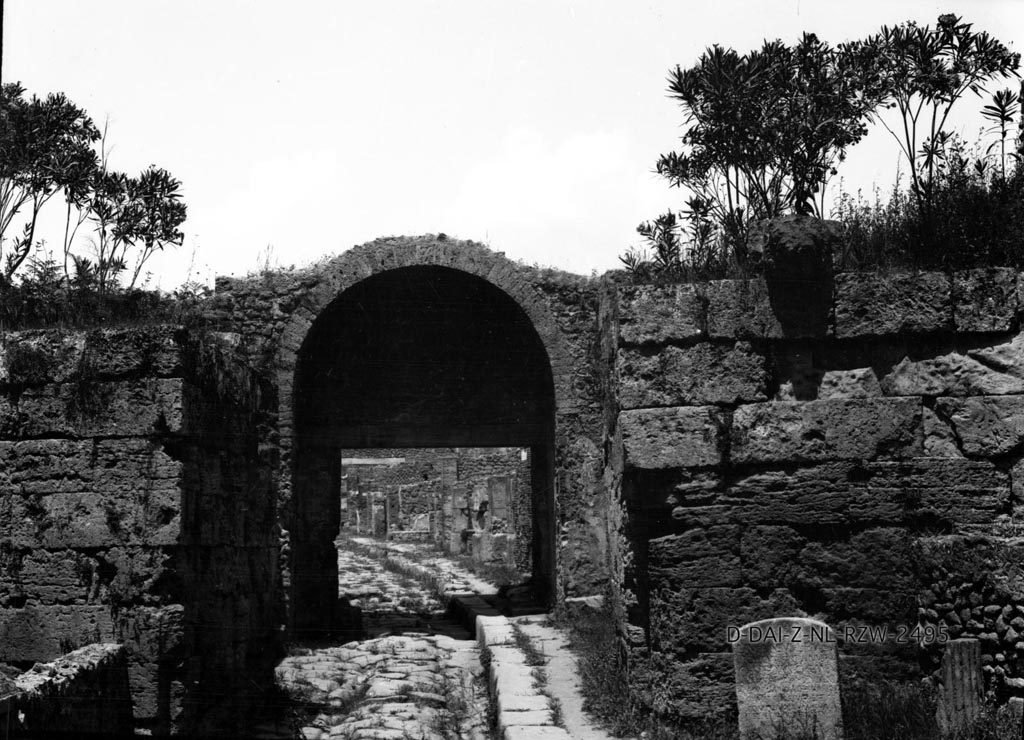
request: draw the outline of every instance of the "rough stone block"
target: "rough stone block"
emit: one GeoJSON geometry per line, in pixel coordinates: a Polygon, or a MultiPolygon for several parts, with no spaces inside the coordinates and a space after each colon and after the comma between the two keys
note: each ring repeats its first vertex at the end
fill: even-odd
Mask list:
{"type": "Polygon", "coordinates": [[[751,587],[712,587],[671,590],[663,588],[652,591],[650,598],[650,629],[653,649],[682,656],[698,651],[725,652],[730,649],[729,627],[737,628],[748,622],[769,618],[777,614],[799,612],[800,606],[785,589],[778,589],[764,599],[751,587]]]}
{"type": "Polygon", "coordinates": [[[859,368],[857,369],[828,371],[822,374],[819,384],[817,396],[819,400],[832,400],[856,398],[874,398],[882,395],[882,390],[873,368],[859,368]]]}
{"type": "Polygon", "coordinates": [[[183,372],[183,331],[180,327],[168,325],[95,330],[88,333],[85,339],[85,351],[83,359],[87,373],[93,378],[110,378],[140,375],[160,377],[177,377],[183,372]]]}
{"type": "Polygon", "coordinates": [[[1024,272],[1018,272],[1016,279],[1017,315],[1020,317],[1024,316],[1024,272]]]}
{"type": "Polygon", "coordinates": [[[1024,336],[1019,335],[1010,342],[990,347],[967,350],[963,353],[952,352],[936,357],[912,360],[906,356],[882,378],[881,385],[887,395],[959,396],[972,395],[999,395],[1024,393],[1024,336]]]}
{"type": "Polygon", "coordinates": [[[1013,450],[1024,440],[1024,396],[976,396],[964,398],[939,398],[936,403],[936,412],[951,423],[963,452],[970,456],[985,457],[997,457],[1013,450]]]}
{"type": "Polygon", "coordinates": [[[806,540],[791,527],[778,525],[756,525],[742,529],[740,552],[742,567],[742,582],[748,584],[756,584],[760,587],[776,587],[785,585],[791,580],[797,569],[796,558],[806,540]]]}
{"type": "Polygon", "coordinates": [[[785,336],[783,328],[772,308],[767,285],[762,277],[746,280],[727,280],[709,281],[704,289],[707,299],[707,333],[710,338],[780,338],[785,336]]]}
{"type": "Polygon", "coordinates": [[[627,467],[647,469],[710,466],[720,464],[724,419],[724,413],[716,407],[702,406],[622,411],[619,418],[627,467]]]}
{"type": "Polygon", "coordinates": [[[923,441],[920,399],[851,399],[817,401],[801,403],[773,402],[741,406],[733,414],[731,457],[733,463],[742,464],[774,462],[843,459],[872,459],[880,457],[905,457],[921,454],[923,441]]]}
{"type": "Polygon", "coordinates": [[[1016,322],[1016,314],[1018,309],[1016,292],[1017,274],[1013,268],[993,267],[959,271],[954,274],[953,284],[954,323],[958,332],[997,332],[1010,330],[1016,322]]]}
{"type": "MultiPolygon", "coordinates": [[[[871,528],[851,534],[847,539],[811,540],[804,541],[790,559],[790,576],[804,587],[818,589],[841,587],[868,589],[912,590],[916,585],[913,569],[913,550],[914,536],[908,528],[886,526],[871,528]]],[[[793,543],[787,550],[793,551],[793,543]]]]}
{"type": "Polygon", "coordinates": [[[9,438],[56,436],[139,436],[168,431],[175,432],[181,429],[182,403],[181,381],[176,379],[148,379],[142,380],[48,385],[27,389],[12,402],[9,398],[0,399],[0,434],[9,438]]]}
{"type": "Polygon", "coordinates": [[[81,548],[106,547],[128,543],[144,543],[152,545],[171,545],[177,542],[180,524],[177,491],[143,491],[127,500],[109,494],[90,492],[55,493],[45,496],[16,496],[11,498],[11,543],[19,547],[65,547],[81,548]]]}
{"type": "Polygon", "coordinates": [[[740,530],[738,526],[712,526],[705,529],[692,529],[682,534],[666,536],[650,540],[648,554],[648,575],[652,588],[679,588],[739,585],[741,573],[738,550],[740,530]]]}
{"type": "Polygon", "coordinates": [[[619,337],[621,342],[630,344],[661,343],[668,341],[693,339],[704,336],[705,312],[704,299],[694,284],[679,284],[666,286],[622,286],[618,288],[619,312],[619,337]]]}
{"type": "Polygon", "coordinates": [[[760,471],[733,480],[717,503],[733,507],[729,519],[733,523],[801,525],[844,525],[875,522],[898,524],[917,521],[934,525],[943,522],[974,524],[990,524],[1006,504],[1009,493],[1009,476],[988,462],[951,459],[918,458],[910,460],[861,463],[831,463],[808,468],[760,471]]]}
{"type": "Polygon", "coordinates": [[[963,454],[959,448],[952,428],[935,413],[932,409],[925,407],[923,411],[924,437],[924,447],[925,455],[930,457],[951,458],[964,458],[963,454]]]}
{"type": "Polygon", "coordinates": [[[115,642],[114,630],[110,607],[106,605],[53,605],[0,610],[0,661],[11,662],[30,661],[47,662],[73,649],[95,642],[115,642]]]}
{"type": "Polygon", "coordinates": [[[618,355],[619,389],[620,406],[625,409],[659,406],[699,405],[720,403],[729,404],[766,400],[767,375],[764,358],[745,342],[738,342],[732,346],[703,343],[687,348],[668,346],[656,352],[620,348],[618,355]]]}
{"type": "Polygon", "coordinates": [[[837,644],[831,628],[822,622],[800,618],[776,618],[745,625],[739,630],[739,639],[733,646],[740,740],[757,740],[774,735],[783,726],[794,729],[797,734],[812,734],[822,740],[842,740],[843,735],[839,685],[837,644]]]}
{"type": "Polygon", "coordinates": [[[51,382],[62,382],[76,376],[79,372],[85,345],[85,334],[81,332],[69,332],[65,330],[34,330],[6,333],[0,346],[0,385],[35,385],[51,382]]]}
{"type": "Polygon", "coordinates": [[[109,594],[98,573],[103,554],[84,553],[66,549],[52,551],[38,550],[13,552],[0,556],[0,606],[14,606],[22,599],[29,606],[61,604],[76,604],[97,603],[109,594]]]}
{"type": "Polygon", "coordinates": [[[951,286],[949,278],[943,273],[922,273],[890,274],[845,273],[836,276],[835,321],[837,337],[842,338],[896,334],[920,334],[950,330],[952,326],[951,286]]]}

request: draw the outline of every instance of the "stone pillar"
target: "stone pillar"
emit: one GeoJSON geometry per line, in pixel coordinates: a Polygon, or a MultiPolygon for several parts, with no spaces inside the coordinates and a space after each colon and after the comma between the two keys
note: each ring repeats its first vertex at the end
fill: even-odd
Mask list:
{"type": "Polygon", "coordinates": [[[334,543],[339,531],[339,508],[336,500],[340,477],[340,451],[330,447],[303,447],[298,450],[294,475],[293,500],[295,519],[291,532],[292,560],[292,576],[291,623],[294,630],[302,632],[327,632],[333,628],[338,595],[337,549],[334,543]]]}
{"type": "Polygon", "coordinates": [[[982,694],[981,647],[980,640],[965,638],[952,640],[946,644],[941,666],[941,684],[939,688],[936,718],[939,729],[946,736],[968,727],[979,719],[982,694]]]}

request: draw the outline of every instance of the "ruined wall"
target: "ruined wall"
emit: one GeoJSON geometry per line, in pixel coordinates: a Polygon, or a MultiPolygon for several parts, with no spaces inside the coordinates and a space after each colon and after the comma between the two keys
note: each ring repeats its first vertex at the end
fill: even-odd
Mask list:
{"type": "Polygon", "coordinates": [[[5,729],[5,735],[13,731],[13,736],[40,737],[125,737],[132,734],[133,726],[132,705],[124,646],[116,644],[90,644],[53,661],[36,664],[9,683],[6,690],[0,689],[0,722],[5,729]]]}
{"type": "MultiPolygon", "coordinates": [[[[213,465],[207,457],[217,446],[206,441],[219,433],[235,435],[222,446],[236,448],[245,441],[225,410],[238,402],[216,371],[216,349],[203,347],[179,327],[156,326],[88,331],[41,330],[4,333],[0,366],[0,637],[0,661],[20,665],[48,661],[94,641],[124,643],[136,722],[163,731],[180,721],[184,701],[216,686],[199,680],[231,644],[231,634],[211,635],[211,630],[236,631],[235,616],[202,607],[217,576],[214,567],[238,565],[234,593],[273,589],[272,581],[255,577],[223,551],[217,563],[201,560],[218,543],[216,533],[198,528],[231,525],[254,529],[261,524],[245,513],[253,497],[263,497],[265,509],[273,504],[268,487],[242,490],[255,470],[255,433],[248,434],[251,451],[242,481],[240,465],[225,475],[196,484],[213,465]],[[227,512],[212,511],[211,503],[219,493],[236,497],[227,512]],[[222,513],[235,514],[235,520],[220,521],[222,513]]],[[[238,366],[238,379],[248,372],[238,366]]]]}
{"type": "Polygon", "coordinates": [[[800,329],[777,314],[780,299],[762,279],[655,287],[607,286],[601,319],[605,337],[609,485],[622,494],[610,520],[621,545],[613,567],[622,586],[615,603],[626,612],[625,638],[633,686],[648,703],[677,718],[715,715],[734,705],[732,659],[725,629],[765,617],[803,615],[819,618],[841,631],[853,625],[886,625],[890,638],[881,644],[851,639],[841,645],[843,680],[880,675],[892,679],[930,671],[935,650],[919,651],[915,640],[896,641],[897,631],[924,622],[945,622],[952,636],[985,633],[988,671],[1020,676],[1024,667],[1005,645],[1015,611],[991,592],[973,595],[971,585],[941,572],[933,557],[955,533],[1001,534],[1020,508],[1024,430],[1024,336],[1018,334],[1024,282],[1012,269],[989,269],[953,274],[838,274],[832,286],[832,303],[819,326],[800,329]]]}

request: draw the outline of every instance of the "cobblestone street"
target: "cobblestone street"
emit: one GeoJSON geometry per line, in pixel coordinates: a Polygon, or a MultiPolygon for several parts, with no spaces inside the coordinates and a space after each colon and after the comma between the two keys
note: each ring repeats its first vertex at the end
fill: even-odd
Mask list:
{"type": "Polygon", "coordinates": [[[488,740],[492,738],[533,738],[603,740],[609,736],[593,727],[583,711],[576,678],[579,671],[564,634],[541,615],[517,620],[517,629],[503,616],[486,616],[473,634],[450,613],[444,602],[450,598],[479,602],[486,611],[488,604],[479,597],[498,589],[430,548],[419,545],[384,543],[367,538],[339,539],[339,597],[361,613],[365,639],[337,645],[294,645],[275,671],[276,685],[290,704],[275,720],[259,726],[256,737],[363,740],[488,740]],[[547,665],[528,663],[517,643],[515,630],[521,630],[547,665]]]}
{"type": "MultiPolygon", "coordinates": [[[[259,727],[259,738],[292,738],[297,728],[302,738],[342,738],[346,740],[436,740],[488,738],[488,697],[479,648],[468,630],[446,616],[446,610],[435,590],[422,585],[418,579],[385,568],[383,553],[375,550],[372,541],[351,543],[339,540],[339,597],[361,611],[366,640],[328,647],[295,647],[276,669],[276,682],[284,694],[302,709],[295,715],[259,727]]],[[[487,586],[466,573],[455,581],[460,585],[487,586]]]]}
{"type": "Polygon", "coordinates": [[[399,740],[448,740],[452,738],[488,738],[488,704],[479,649],[474,642],[454,639],[441,635],[424,636],[390,636],[337,647],[306,650],[285,659],[275,672],[278,683],[292,698],[306,702],[320,710],[301,728],[303,738],[342,738],[346,740],[392,739],[399,740]]]}

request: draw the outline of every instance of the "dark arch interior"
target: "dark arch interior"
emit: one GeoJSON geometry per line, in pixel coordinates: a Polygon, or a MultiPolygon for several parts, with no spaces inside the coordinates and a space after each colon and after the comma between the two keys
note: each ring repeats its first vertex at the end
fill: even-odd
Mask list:
{"type": "Polygon", "coordinates": [[[485,280],[451,268],[419,266],[391,270],[369,278],[344,291],[316,320],[299,352],[295,389],[296,451],[292,522],[292,615],[295,628],[321,629],[326,626],[336,594],[337,571],[333,542],[338,530],[339,449],[353,448],[521,446],[531,448],[533,504],[533,580],[539,596],[550,600],[553,575],[553,470],[554,402],[552,374],[547,353],[529,317],[511,297],[485,280]]]}

